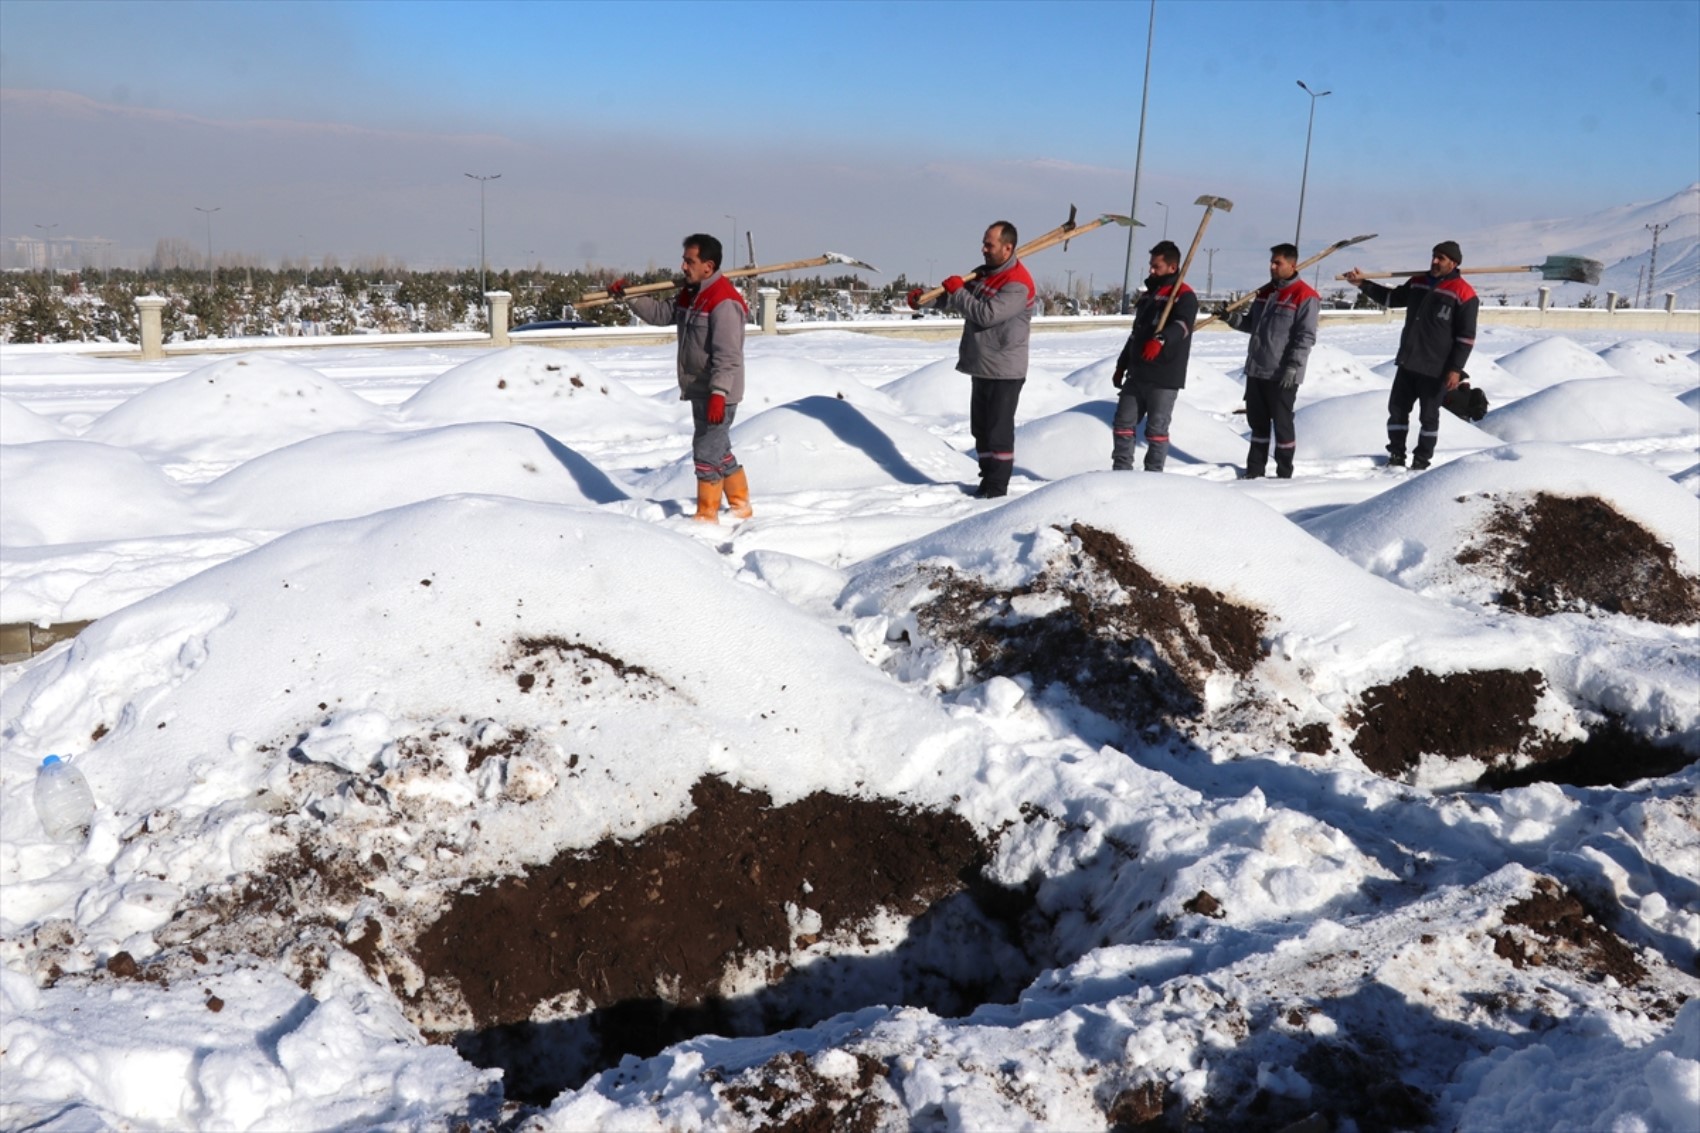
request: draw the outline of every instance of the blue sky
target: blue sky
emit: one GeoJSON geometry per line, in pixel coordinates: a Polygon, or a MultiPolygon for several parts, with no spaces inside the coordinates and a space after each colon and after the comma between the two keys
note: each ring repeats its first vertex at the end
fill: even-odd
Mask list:
{"type": "MultiPolygon", "coordinates": [[[[503,173],[488,189],[487,236],[492,262],[667,264],[683,231],[751,229],[763,261],[839,249],[913,276],[973,265],[983,224],[1005,216],[1032,233],[1059,221],[1071,201],[1088,213],[1128,210],[1138,123],[1148,3],[413,3],[175,3],[0,0],[0,236],[28,235],[38,223],[147,252],[160,236],[202,241],[200,206],[217,205],[215,244],[267,255],[386,255],[421,267],[476,258],[477,189],[464,172],[503,173]]],[[[1295,82],[1334,92],[1318,101],[1305,212],[1306,245],[1364,231],[1437,238],[1508,220],[1570,215],[1667,196],[1700,178],[1700,0],[1430,3],[1377,0],[1158,1],[1139,214],[1184,245],[1198,222],[1197,195],[1229,196],[1236,210],[1211,222],[1217,268],[1256,279],[1268,244],[1293,236],[1310,99],[1295,82]]],[[[1106,235],[1033,267],[1119,281],[1126,242],[1106,235]]]]}

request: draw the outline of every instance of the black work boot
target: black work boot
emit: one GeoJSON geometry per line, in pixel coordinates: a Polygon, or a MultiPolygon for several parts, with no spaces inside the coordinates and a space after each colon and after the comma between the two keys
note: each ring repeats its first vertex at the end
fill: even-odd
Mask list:
{"type": "Polygon", "coordinates": [[[1264,477],[1268,453],[1268,443],[1262,443],[1252,442],[1249,447],[1244,478],[1250,480],[1264,477]]]}

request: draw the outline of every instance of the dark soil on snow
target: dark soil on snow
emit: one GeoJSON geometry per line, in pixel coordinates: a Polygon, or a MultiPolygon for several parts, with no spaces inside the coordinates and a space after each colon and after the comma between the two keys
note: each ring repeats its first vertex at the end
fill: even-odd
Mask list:
{"type": "Polygon", "coordinates": [[[1424,753],[1450,759],[1475,758],[1486,764],[1519,752],[1539,736],[1531,721],[1545,681],[1537,671],[1486,670],[1439,676],[1419,667],[1395,681],[1366,690],[1357,709],[1347,714],[1345,723],[1356,730],[1350,742],[1352,749],[1369,769],[1387,777],[1399,777],[1414,769],[1424,753]]]}
{"type": "Polygon", "coordinates": [[[703,1032],[748,1034],[810,1024],[848,1006],[832,998],[849,981],[876,984],[884,1002],[917,1002],[943,1014],[960,1013],[990,999],[1010,999],[1033,974],[1025,966],[986,982],[983,951],[956,975],[932,960],[918,968],[903,948],[868,964],[878,972],[848,973],[827,963],[796,970],[787,959],[826,936],[849,939],[880,909],[918,920],[910,939],[921,940],[929,926],[971,945],[975,935],[1004,938],[1026,907],[1025,895],[1000,892],[980,880],[988,849],[965,820],[955,815],[819,793],[779,808],[765,795],[709,777],[694,785],[692,813],[630,841],[610,840],[461,896],[416,942],[413,958],[432,981],[454,980],[479,1029],[454,1040],[469,1061],[507,1068],[509,1097],[548,1099],[629,1053],[645,1058],[672,1043],[703,1032]],[[728,998],[723,991],[728,972],[754,964],[762,991],[728,998]],[[798,934],[786,905],[819,913],[819,930],[798,934]],[[833,989],[811,987],[811,979],[839,982],[833,989]]]}
{"type": "Polygon", "coordinates": [[[1576,895],[1551,878],[1538,878],[1534,895],[1503,910],[1503,930],[1493,934],[1495,954],[1518,968],[1553,966],[1596,980],[1608,974],[1624,987],[1635,987],[1649,974],[1628,944],[1598,920],[1576,895]]]}
{"type": "Polygon", "coordinates": [[[755,1126],[784,1133],[870,1133],[893,1126],[902,1115],[895,1093],[884,1083],[891,1071],[883,1062],[866,1054],[855,1054],[855,1075],[840,1079],[824,1077],[814,1069],[801,1051],[791,1051],[778,1055],[722,1087],[721,1096],[732,1110],[755,1126]]]}
{"type": "Polygon", "coordinates": [[[1597,497],[1569,497],[1538,493],[1530,500],[1523,498],[1500,501],[1482,529],[1483,541],[1457,553],[1461,565],[1486,568],[1499,574],[1499,605],[1528,615],[1545,616],[1566,612],[1602,611],[1674,626],[1700,621],[1700,580],[1681,573],[1672,548],[1597,497]]]}
{"type": "Polygon", "coordinates": [[[1028,673],[1038,686],[1062,685],[1086,706],[1108,717],[1142,727],[1146,722],[1202,716],[1204,681],[1219,670],[1245,676],[1266,653],[1263,636],[1267,615],[1203,587],[1165,583],[1140,564],[1127,544],[1111,533],[1074,522],[1069,552],[1023,587],[1001,591],[950,571],[937,578],[938,596],[917,612],[919,626],[936,640],[960,645],[969,652],[979,679],[1028,673]],[[1022,617],[1011,603],[1016,599],[1048,599],[1048,612],[1022,617]]]}

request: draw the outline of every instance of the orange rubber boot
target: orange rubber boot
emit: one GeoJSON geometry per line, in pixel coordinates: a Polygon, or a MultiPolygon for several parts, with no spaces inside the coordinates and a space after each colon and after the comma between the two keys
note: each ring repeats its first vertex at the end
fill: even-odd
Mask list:
{"type": "Polygon", "coordinates": [[[725,477],[722,482],[724,486],[726,503],[732,514],[740,520],[751,518],[754,513],[749,501],[749,491],[745,469],[741,468],[725,477]]]}
{"type": "Polygon", "coordinates": [[[718,524],[718,516],[722,499],[722,483],[718,481],[711,482],[698,480],[697,485],[697,510],[693,517],[696,521],[714,524],[718,524]]]}

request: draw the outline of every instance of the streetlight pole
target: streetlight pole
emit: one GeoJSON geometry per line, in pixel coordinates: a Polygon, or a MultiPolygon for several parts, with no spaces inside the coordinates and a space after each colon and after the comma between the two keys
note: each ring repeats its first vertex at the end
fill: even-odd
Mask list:
{"type": "Polygon", "coordinates": [[[221,207],[205,208],[196,205],[195,210],[206,215],[207,237],[207,253],[209,272],[209,287],[216,287],[216,278],[213,259],[211,217],[214,212],[221,211],[221,207]]]}
{"type": "Polygon", "coordinates": [[[1132,309],[1132,284],[1137,218],[1137,205],[1142,164],[1143,146],[1149,90],[1150,71],[1154,33],[1156,0],[1151,0],[1141,105],[1140,122],[1137,141],[1134,180],[1129,216],[1134,221],[1129,227],[1128,243],[1122,283],[1121,314],[1128,314],[1132,309]]]}
{"type": "Polygon", "coordinates": [[[1310,97],[1310,106],[1299,203],[1294,242],[1295,247],[1301,247],[1300,242],[1305,195],[1308,182],[1308,166],[1314,122],[1315,105],[1317,100],[1332,93],[1330,89],[1316,93],[1301,79],[1296,82],[1310,97]]]}
{"type": "Polygon", "coordinates": [[[56,280],[56,271],[53,253],[52,240],[52,231],[58,227],[58,223],[43,225],[38,223],[33,226],[44,231],[44,243],[45,257],[50,273],[50,279],[56,280]]]}
{"type": "Polygon", "coordinates": [[[1153,203],[1164,209],[1164,220],[1161,239],[1167,239],[1167,228],[1169,213],[1169,207],[1164,202],[1156,201],[1153,203]]]}
{"type": "Polygon", "coordinates": [[[1214,294],[1213,283],[1213,260],[1214,254],[1220,249],[1214,248],[1204,249],[1207,253],[1207,274],[1206,299],[1212,298],[1214,294]]]}
{"type": "Polygon", "coordinates": [[[486,289],[485,284],[486,260],[485,229],[485,186],[488,181],[499,179],[502,174],[486,175],[478,175],[468,173],[464,175],[479,182],[480,190],[479,264],[480,295],[483,295],[486,289]]]}

